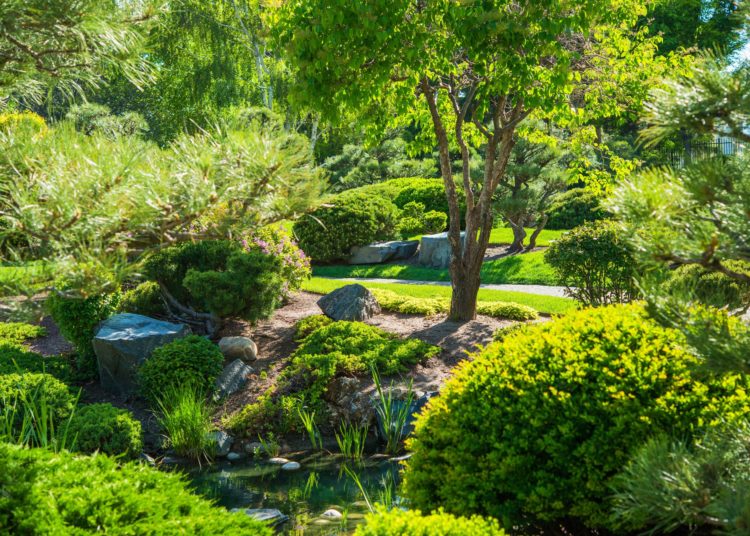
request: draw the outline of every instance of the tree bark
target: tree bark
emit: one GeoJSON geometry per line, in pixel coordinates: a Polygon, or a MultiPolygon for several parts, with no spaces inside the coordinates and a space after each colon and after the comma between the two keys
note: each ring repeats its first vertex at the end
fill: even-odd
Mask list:
{"type": "Polygon", "coordinates": [[[526,247],[526,251],[532,251],[536,246],[536,241],[538,237],[541,232],[545,227],[548,220],[548,215],[544,212],[539,220],[535,229],[530,237],[528,246],[526,247]]]}
{"type": "Polygon", "coordinates": [[[509,224],[513,232],[513,241],[509,249],[509,253],[518,253],[524,249],[524,241],[526,237],[526,232],[523,225],[524,224],[523,217],[518,223],[511,221],[513,220],[508,219],[509,224]]]}

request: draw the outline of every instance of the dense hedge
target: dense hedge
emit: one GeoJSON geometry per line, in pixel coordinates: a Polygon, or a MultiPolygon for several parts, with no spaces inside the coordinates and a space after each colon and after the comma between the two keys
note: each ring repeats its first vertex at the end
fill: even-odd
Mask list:
{"type": "Polygon", "coordinates": [[[440,510],[428,515],[423,515],[417,510],[404,511],[400,509],[394,509],[390,511],[380,511],[367,516],[364,524],[360,525],[355,532],[355,536],[498,536],[502,536],[506,534],[500,527],[496,520],[483,518],[478,516],[466,517],[455,517],[440,510]]]}
{"type": "Polygon", "coordinates": [[[650,320],[640,306],[624,305],[576,311],[549,323],[527,327],[486,348],[474,360],[462,365],[418,419],[414,435],[406,444],[413,454],[406,465],[404,490],[413,507],[427,510],[441,506],[452,513],[488,515],[505,521],[508,527],[533,522],[564,522],[572,518],[591,527],[603,526],[609,517],[610,480],[649,437],[663,433],[686,438],[702,434],[707,425],[723,420],[730,422],[745,415],[750,404],[748,380],[735,375],[707,377],[696,372],[697,359],[682,349],[684,341],[677,331],[664,329],[650,320]]]}
{"type": "Polygon", "coordinates": [[[320,262],[329,262],[349,258],[351,247],[364,245],[375,242],[397,238],[397,227],[398,209],[391,201],[383,197],[364,194],[354,190],[340,194],[314,211],[295,222],[293,231],[303,251],[314,260],[320,262]]]}
{"type": "Polygon", "coordinates": [[[74,443],[73,450],[88,453],[101,452],[107,454],[132,459],[139,455],[142,447],[140,422],[132,417],[129,411],[117,408],[107,403],[98,403],[79,406],[71,419],[68,431],[68,436],[74,443]]]}
{"type": "Polygon", "coordinates": [[[546,228],[556,230],[572,229],[585,223],[605,219],[611,216],[601,205],[601,197],[587,188],[574,188],[555,196],[547,213],[548,217],[546,228]]]}
{"type": "Polygon", "coordinates": [[[105,533],[115,535],[156,534],[221,534],[225,536],[244,535],[271,536],[272,529],[242,513],[233,514],[192,493],[183,477],[159,471],[144,464],[132,462],[121,465],[107,455],[76,456],[65,453],[57,454],[42,449],[26,449],[0,443],[0,533],[33,535],[105,533]]]}
{"type": "Polygon", "coordinates": [[[151,356],[139,368],[138,375],[142,393],[151,401],[156,401],[163,392],[170,387],[189,385],[207,394],[213,391],[215,381],[222,371],[223,356],[217,345],[202,336],[190,335],[167,344],[154,350],[151,356]]]}
{"type": "MultiPolygon", "coordinates": [[[[399,178],[363,187],[351,191],[371,195],[381,196],[392,201],[399,209],[403,209],[409,202],[418,202],[424,205],[426,211],[437,211],[448,215],[448,205],[442,178],[399,178]]],[[[457,184],[457,191],[459,198],[459,204],[462,215],[465,211],[465,196],[461,185],[457,184]]]]}

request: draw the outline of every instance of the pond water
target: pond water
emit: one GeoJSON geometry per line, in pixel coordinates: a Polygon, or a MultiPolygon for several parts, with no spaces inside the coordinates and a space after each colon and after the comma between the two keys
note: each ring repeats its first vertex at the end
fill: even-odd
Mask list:
{"type": "Polygon", "coordinates": [[[312,453],[288,458],[301,463],[301,469],[294,471],[285,471],[278,465],[252,459],[231,463],[218,463],[190,473],[190,478],[198,492],[215,500],[219,504],[229,509],[266,508],[278,509],[291,520],[278,528],[281,534],[325,535],[351,533],[368,511],[368,506],[354,478],[343,469],[345,465],[358,477],[362,486],[372,502],[389,501],[388,495],[398,502],[394,494],[398,481],[399,464],[397,459],[371,458],[359,462],[345,461],[339,456],[312,453]],[[339,519],[330,519],[321,517],[324,511],[334,508],[344,515],[339,519]]]}

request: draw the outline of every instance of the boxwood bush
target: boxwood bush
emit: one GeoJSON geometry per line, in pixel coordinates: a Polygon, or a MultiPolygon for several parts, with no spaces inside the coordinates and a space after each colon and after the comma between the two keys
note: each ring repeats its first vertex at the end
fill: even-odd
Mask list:
{"type": "Polygon", "coordinates": [[[502,536],[506,534],[500,527],[496,520],[483,518],[479,516],[463,517],[457,517],[446,513],[441,510],[428,515],[423,515],[417,510],[404,511],[399,509],[388,511],[382,510],[366,516],[365,523],[357,527],[354,536],[469,536],[502,536]]]}
{"type": "Polygon", "coordinates": [[[601,206],[601,197],[594,192],[586,188],[573,188],[554,197],[547,213],[548,217],[546,228],[556,230],[572,229],[586,223],[605,219],[612,216],[601,206]]]}
{"type": "Polygon", "coordinates": [[[211,534],[272,536],[272,529],[242,513],[232,513],[191,492],[186,479],[178,474],[162,472],[137,462],[119,464],[107,455],[77,456],[66,453],[55,454],[46,450],[22,448],[6,444],[0,444],[0,524],[0,533],[33,535],[105,533],[115,535],[148,534],[211,534]]]}
{"type": "Polygon", "coordinates": [[[138,375],[142,394],[154,403],[167,388],[185,385],[191,385],[195,388],[207,394],[213,391],[215,381],[222,371],[223,356],[217,345],[202,336],[190,335],[167,344],[154,350],[152,354],[139,368],[138,375]]]}
{"type": "Polygon", "coordinates": [[[89,453],[99,452],[128,459],[134,459],[140,454],[142,446],[141,435],[141,423],[133,417],[129,411],[115,407],[108,403],[98,403],[79,406],[71,419],[67,432],[69,438],[74,441],[73,449],[80,452],[89,453]]]}
{"type": "Polygon", "coordinates": [[[328,262],[349,258],[351,247],[364,245],[375,242],[397,238],[398,209],[390,200],[383,197],[368,195],[354,191],[342,193],[309,214],[301,218],[294,224],[293,231],[303,251],[315,261],[328,262]]]}
{"type": "Polygon", "coordinates": [[[118,310],[121,312],[137,314],[153,317],[158,317],[166,314],[166,310],[159,286],[155,281],[146,281],[123,293],[118,310]]]}
{"type": "Polygon", "coordinates": [[[683,350],[684,340],[677,331],[663,328],[648,318],[640,305],[621,305],[573,312],[554,321],[526,328],[488,347],[460,367],[417,420],[415,431],[407,446],[413,452],[405,471],[405,494],[415,508],[426,510],[442,506],[451,513],[488,515],[502,520],[506,527],[548,522],[595,527],[606,525],[609,515],[612,478],[648,438],[663,433],[686,438],[698,436],[717,422],[732,422],[745,414],[750,403],[748,378],[729,374],[718,378],[697,373],[698,359],[683,350]]]}

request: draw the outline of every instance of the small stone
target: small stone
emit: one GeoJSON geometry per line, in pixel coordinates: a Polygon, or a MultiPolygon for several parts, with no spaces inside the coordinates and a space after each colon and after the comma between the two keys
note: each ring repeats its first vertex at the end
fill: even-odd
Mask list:
{"type": "Polygon", "coordinates": [[[301,464],[297,462],[293,461],[290,461],[282,465],[281,469],[287,471],[291,471],[298,470],[301,468],[301,464]]]}
{"type": "Polygon", "coordinates": [[[162,458],[161,463],[167,465],[172,465],[177,464],[181,461],[178,458],[170,456],[166,456],[162,458]]]}
{"type": "Polygon", "coordinates": [[[290,462],[288,459],[280,457],[273,457],[268,460],[268,462],[272,464],[283,465],[284,465],[290,462]]]}
{"type": "Polygon", "coordinates": [[[244,511],[245,514],[259,521],[266,522],[272,527],[283,523],[289,520],[289,517],[277,509],[231,509],[232,512],[244,511]]]}
{"type": "Polygon", "coordinates": [[[233,441],[233,437],[223,431],[219,430],[220,431],[215,431],[210,434],[215,443],[215,452],[218,457],[224,457],[228,455],[230,451],[233,441]]]}
{"type": "Polygon", "coordinates": [[[232,461],[237,461],[241,459],[243,457],[242,454],[235,452],[229,452],[227,455],[227,460],[232,461]]]}
{"type": "Polygon", "coordinates": [[[140,460],[147,464],[151,466],[155,466],[155,459],[144,452],[142,452],[139,457],[140,460]]]}
{"type": "Polygon", "coordinates": [[[217,399],[228,396],[238,391],[246,384],[248,375],[252,374],[254,370],[240,359],[236,359],[225,367],[221,374],[215,381],[216,395],[217,399]]]}
{"type": "Polygon", "coordinates": [[[321,516],[325,518],[335,519],[339,519],[343,517],[342,513],[335,509],[327,509],[321,516]]]}
{"type": "Polygon", "coordinates": [[[369,319],[375,314],[380,313],[380,307],[376,299],[368,289],[359,284],[350,284],[339,288],[322,297],[317,303],[320,308],[326,315],[335,320],[358,321],[363,321],[369,319]]]}
{"type": "Polygon", "coordinates": [[[257,360],[258,353],[256,343],[247,337],[241,336],[232,336],[228,337],[223,337],[219,342],[219,347],[223,355],[229,359],[240,359],[246,362],[252,362],[257,360]]]}
{"type": "Polygon", "coordinates": [[[246,453],[254,455],[263,453],[264,449],[262,443],[258,442],[249,442],[244,445],[244,449],[246,453]]]}

